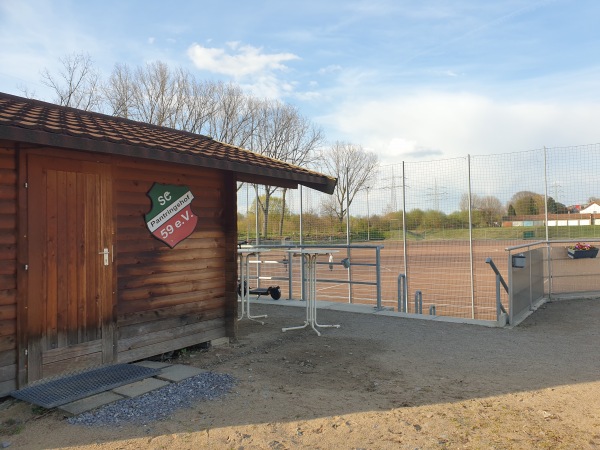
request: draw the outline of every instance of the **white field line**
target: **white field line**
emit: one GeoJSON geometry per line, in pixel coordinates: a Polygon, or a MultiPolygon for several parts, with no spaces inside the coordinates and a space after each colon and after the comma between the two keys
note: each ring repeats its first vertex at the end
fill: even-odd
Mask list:
{"type": "Polygon", "coordinates": [[[332,284],[334,285],[325,286],[327,287],[318,288],[317,291],[323,291],[328,289],[332,289],[340,286],[344,286],[344,284],[332,284]]]}

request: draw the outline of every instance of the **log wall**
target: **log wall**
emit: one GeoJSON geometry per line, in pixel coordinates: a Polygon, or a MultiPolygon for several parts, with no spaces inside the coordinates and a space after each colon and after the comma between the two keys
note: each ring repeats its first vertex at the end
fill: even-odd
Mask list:
{"type": "MultiPolygon", "coordinates": [[[[79,159],[91,158],[111,165],[114,231],[114,259],[116,266],[116,276],[112,287],[116,297],[114,315],[117,328],[117,362],[129,362],[235,334],[237,305],[236,283],[237,267],[236,250],[237,234],[235,173],[121,157],[112,157],[45,148],[35,152],[79,159]],[[151,201],[147,194],[154,182],[187,186],[193,193],[192,211],[198,218],[195,232],[172,249],[152,236],[145,223],[145,214],[151,210],[151,201]]],[[[27,325],[24,312],[18,309],[27,302],[27,293],[18,277],[26,277],[27,272],[17,271],[20,251],[26,252],[27,242],[26,232],[19,241],[18,223],[26,224],[32,213],[19,197],[19,179],[26,179],[26,168],[19,168],[19,145],[0,141],[0,397],[25,384],[27,372],[26,358],[18,358],[17,342],[27,349],[27,325]]]]}
{"type": "Polygon", "coordinates": [[[0,142],[0,396],[16,389],[17,363],[16,336],[17,297],[17,171],[14,145],[0,142]]]}
{"type": "Polygon", "coordinates": [[[226,281],[227,271],[236,273],[235,261],[228,253],[235,254],[235,238],[228,235],[225,210],[229,208],[236,212],[235,196],[227,194],[236,184],[221,171],[123,159],[114,162],[113,170],[116,228],[117,298],[118,362],[128,362],[226,336],[232,329],[227,324],[232,321],[235,309],[227,306],[227,298],[235,300],[231,277],[226,281]],[[195,232],[172,249],[152,236],[146,227],[144,216],[151,208],[151,200],[146,194],[155,182],[188,186],[194,196],[192,210],[198,218],[195,232]]]}

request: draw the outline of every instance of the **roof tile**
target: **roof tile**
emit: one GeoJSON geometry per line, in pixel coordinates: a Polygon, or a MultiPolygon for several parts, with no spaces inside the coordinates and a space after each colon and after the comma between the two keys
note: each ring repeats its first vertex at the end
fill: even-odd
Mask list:
{"type": "Polygon", "coordinates": [[[272,169],[284,171],[285,176],[280,173],[279,178],[286,178],[295,174],[306,175],[312,185],[323,185],[325,191],[332,191],[335,179],[307,169],[254,153],[250,151],[214,140],[206,136],[105,115],[74,109],[0,93],[0,126],[23,129],[38,130],[55,135],[70,136],[77,138],[85,138],[100,142],[109,142],[143,148],[144,152],[165,151],[179,155],[194,155],[228,162],[249,165],[267,172],[272,169]]]}

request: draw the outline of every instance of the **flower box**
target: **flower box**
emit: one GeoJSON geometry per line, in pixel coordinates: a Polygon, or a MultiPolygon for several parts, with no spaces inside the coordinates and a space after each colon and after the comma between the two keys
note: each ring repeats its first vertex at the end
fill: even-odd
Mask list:
{"type": "Polygon", "coordinates": [[[594,248],[589,250],[581,250],[568,248],[567,251],[569,257],[573,259],[590,258],[596,258],[597,255],[599,250],[598,248],[594,248]]]}

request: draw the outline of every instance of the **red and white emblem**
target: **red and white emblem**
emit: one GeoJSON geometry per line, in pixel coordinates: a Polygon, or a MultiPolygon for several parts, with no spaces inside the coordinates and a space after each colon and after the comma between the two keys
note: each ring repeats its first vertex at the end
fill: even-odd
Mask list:
{"type": "Polygon", "coordinates": [[[180,242],[189,236],[194,232],[197,222],[197,216],[194,215],[191,209],[191,204],[194,197],[189,188],[184,186],[168,185],[155,183],[147,194],[152,199],[152,208],[150,212],[145,215],[146,224],[150,232],[157,238],[173,248],[180,242]]]}

